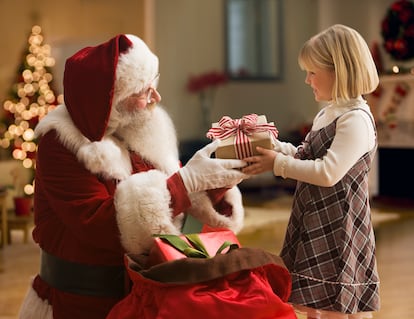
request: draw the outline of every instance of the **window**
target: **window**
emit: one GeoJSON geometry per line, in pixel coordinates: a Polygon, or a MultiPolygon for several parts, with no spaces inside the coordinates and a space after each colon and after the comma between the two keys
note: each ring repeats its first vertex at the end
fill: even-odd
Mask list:
{"type": "Polygon", "coordinates": [[[231,79],[238,80],[274,80],[282,78],[281,43],[281,0],[226,0],[225,4],[226,24],[226,67],[231,79]]]}

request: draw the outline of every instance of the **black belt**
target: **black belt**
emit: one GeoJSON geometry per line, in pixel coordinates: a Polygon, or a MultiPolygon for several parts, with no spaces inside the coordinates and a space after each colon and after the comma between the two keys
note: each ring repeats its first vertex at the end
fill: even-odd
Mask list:
{"type": "Polygon", "coordinates": [[[67,292],[75,294],[106,297],[124,297],[126,292],[125,286],[126,282],[125,277],[125,268],[122,266],[99,266],[76,263],[61,259],[49,254],[42,250],[41,255],[40,277],[51,286],[57,289],[67,292]]]}

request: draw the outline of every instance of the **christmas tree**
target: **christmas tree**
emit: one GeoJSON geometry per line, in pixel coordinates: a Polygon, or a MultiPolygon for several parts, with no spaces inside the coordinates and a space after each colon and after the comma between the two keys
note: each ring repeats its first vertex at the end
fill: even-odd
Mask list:
{"type": "MultiPolygon", "coordinates": [[[[28,39],[28,46],[24,53],[21,65],[18,70],[17,78],[15,82],[11,87],[8,97],[3,104],[3,119],[0,125],[0,146],[8,151],[8,155],[14,159],[22,161],[23,167],[32,170],[33,173],[35,169],[35,157],[37,146],[34,134],[34,129],[39,120],[63,100],[62,96],[56,96],[51,86],[53,78],[50,68],[54,66],[55,61],[51,54],[51,46],[44,44],[40,26],[36,25],[31,28],[31,33],[28,39]]],[[[33,193],[34,189],[34,184],[32,182],[24,186],[24,192],[29,195],[33,193]]]]}

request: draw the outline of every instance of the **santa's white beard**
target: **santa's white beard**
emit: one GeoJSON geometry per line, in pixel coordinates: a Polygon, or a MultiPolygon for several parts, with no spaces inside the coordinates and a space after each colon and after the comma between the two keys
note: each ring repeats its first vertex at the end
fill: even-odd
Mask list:
{"type": "Polygon", "coordinates": [[[119,119],[118,126],[113,134],[115,135],[126,143],[130,149],[137,150],[137,145],[145,143],[145,140],[150,139],[155,134],[157,134],[157,124],[153,122],[153,108],[138,108],[131,112],[121,107],[118,113],[119,119]]]}
{"type": "Polygon", "coordinates": [[[112,126],[112,134],[122,141],[127,148],[140,154],[142,158],[152,163],[155,167],[168,173],[172,173],[176,171],[178,167],[178,156],[177,141],[174,126],[169,116],[160,106],[141,108],[137,108],[132,112],[119,105],[116,112],[111,114],[109,126],[112,126]]]}

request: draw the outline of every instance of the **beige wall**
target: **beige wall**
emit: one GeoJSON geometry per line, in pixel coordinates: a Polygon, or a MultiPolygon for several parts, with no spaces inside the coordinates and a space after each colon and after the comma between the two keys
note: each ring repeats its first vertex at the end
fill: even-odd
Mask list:
{"type": "MultiPolygon", "coordinates": [[[[3,99],[14,78],[16,69],[20,62],[20,54],[25,47],[28,34],[33,23],[33,12],[37,11],[45,38],[45,42],[52,45],[52,52],[58,63],[54,71],[56,79],[60,83],[65,58],[85,45],[91,45],[105,40],[118,33],[134,33],[145,38],[151,47],[160,58],[160,89],[163,99],[163,103],[172,116],[177,128],[180,139],[188,139],[203,136],[205,132],[201,131],[201,116],[197,98],[185,92],[185,85],[189,75],[224,67],[224,47],[223,0],[75,0],[67,1],[45,0],[0,0],[0,25],[2,32],[2,48],[0,52],[0,98],[3,99]],[[145,10],[141,9],[146,2],[145,10]]],[[[296,59],[297,53],[304,41],[319,30],[333,23],[341,22],[358,28],[370,44],[375,39],[379,39],[379,31],[380,21],[392,0],[283,0],[283,44],[282,49],[284,74],[282,82],[264,82],[232,83],[218,90],[212,115],[215,120],[226,114],[234,117],[253,112],[267,115],[268,119],[274,121],[282,134],[302,122],[312,118],[319,105],[314,102],[311,90],[304,83],[304,75],[297,65],[296,59]]]]}
{"type": "MultiPolygon", "coordinates": [[[[185,85],[189,75],[212,70],[222,70],[225,64],[224,47],[223,0],[179,0],[171,1],[157,0],[156,5],[156,45],[161,63],[161,79],[160,83],[164,103],[173,116],[178,130],[179,136],[183,139],[189,139],[195,136],[203,136],[205,132],[200,131],[201,120],[198,100],[196,96],[188,94],[185,90],[185,85]]],[[[296,63],[296,53],[299,49],[301,44],[317,30],[317,1],[311,0],[290,0],[283,3],[283,45],[281,49],[284,59],[283,63],[284,73],[282,81],[274,82],[233,82],[224,87],[218,89],[212,114],[212,119],[218,119],[223,115],[238,117],[253,112],[261,114],[266,114],[269,120],[275,121],[276,125],[285,130],[309,118],[309,114],[316,110],[317,106],[312,101],[312,92],[303,85],[304,78],[296,63]],[[302,5],[298,11],[298,4],[302,5]]]]}
{"type": "Polygon", "coordinates": [[[27,41],[32,25],[36,23],[41,26],[45,38],[44,43],[52,45],[52,54],[57,60],[58,64],[54,71],[57,81],[61,81],[62,66],[66,58],[85,45],[92,45],[108,39],[119,33],[134,33],[144,38],[149,35],[145,27],[144,13],[143,6],[149,0],[75,0],[65,1],[43,0],[0,0],[0,27],[2,31],[2,48],[0,52],[0,97],[2,101],[15,77],[15,72],[21,61],[21,54],[27,47],[27,41]]]}
{"type": "MultiPolygon", "coordinates": [[[[304,74],[297,65],[297,54],[303,42],[323,28],[335,23],[343,23],[357,28],[370,44],[375,40],[380,40],[380,22],[391,0],[284,0],[283,5],[283,45],[281,49],[284,58],[283,65],[284,71],[283,80],[278,82],[234,82],[218,90],[212,115],[213,119],[219,119],[223,114],[236,117],[253,112],[267,115],[268,119],[274,121],[282,134],[303,122],[312,119],[319,106],[314,101],[312,92],[304,82],[304,74]]],[[[180,138],[187,139],[197,136],[203,136],[204,132],[200,131],[201,117],[197,98],[187,93],[184,88],[189,75],[214,69],[222,69],[224,65],[223,0],[176,0],[172,1],[156,0],[156,46],[161,62],[161,90],[164,103],[174,118],[180,138]]]]}

